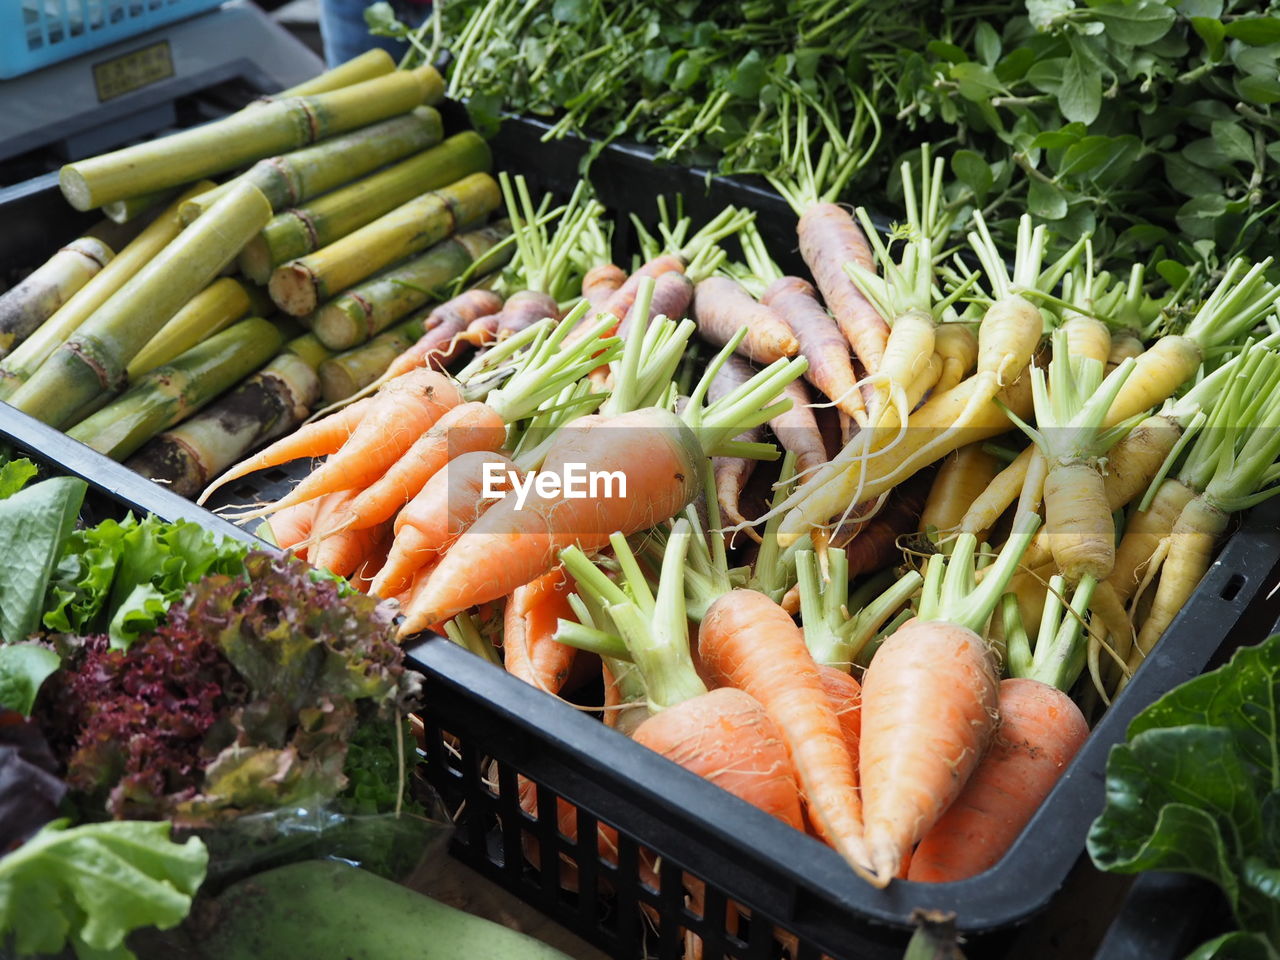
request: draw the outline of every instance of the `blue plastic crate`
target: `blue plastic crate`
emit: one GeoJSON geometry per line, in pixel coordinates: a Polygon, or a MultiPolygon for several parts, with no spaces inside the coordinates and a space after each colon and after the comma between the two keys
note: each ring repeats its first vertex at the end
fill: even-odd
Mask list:
{"type": "Polygon", "coordinates": [[[219,6],[223,0],[0,0],[0,79],[7,79],[120,41],[158,27],[219,6]]]}

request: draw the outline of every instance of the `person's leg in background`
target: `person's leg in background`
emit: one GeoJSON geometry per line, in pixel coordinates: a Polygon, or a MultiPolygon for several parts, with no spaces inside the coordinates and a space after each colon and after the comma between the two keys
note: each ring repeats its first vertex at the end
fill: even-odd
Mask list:
{"type": "MultiPolygon", "coordinates": [[[[408,51],[408,44],[392,38],[370,35],[364,19],[364,11],[375,0],[321,0],[320,26],[327,66],[333,67],[373,48],[385,48],[397,61],[408,51]]],[[[420,25],[430,13],[430,4],[400,0],[391,4],[398,19],[412,28],[420,25]]]]}

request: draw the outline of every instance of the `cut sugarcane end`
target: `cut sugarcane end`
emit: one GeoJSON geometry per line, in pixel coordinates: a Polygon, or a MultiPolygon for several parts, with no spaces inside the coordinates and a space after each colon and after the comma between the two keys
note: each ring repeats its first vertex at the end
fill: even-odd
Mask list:
{"type": "Polygon", "coordinates": [[[59,186],[65,198],[77,211],[89,211],[98,205],[93,202],[92,192],[84,177],[71,163],[62,167],[59,174],[59,186]]]}
{"type": "Polygon", "coordinates": [[[268,290],[272,300],[283,312],[296,317],[306,316],[314,312],[319,304],[316,289],[316,279],[310,268],[304,263],[292,262],[281,265],[272,272],[268,285],[268,290]]]}

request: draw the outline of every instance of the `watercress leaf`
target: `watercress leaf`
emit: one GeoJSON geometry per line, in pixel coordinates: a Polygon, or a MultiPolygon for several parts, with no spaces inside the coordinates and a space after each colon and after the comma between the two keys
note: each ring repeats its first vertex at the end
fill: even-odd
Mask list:
{"type": "Polygon", "coordinates": [[[998,33],[990,23],[984,21],[979,23],[975,29],[973,43],[980,59],[986,66],[994,68],[1000,57],[1002,49],[1000,38],[998,33]]]}
{"type": "Polygon", "coordinates": [[[45,594],[63,545],[74,525],[87,487],[84,481],[77,478],[55,477],[26,488],[0,502],[0,542],[7,545],[6,562],[0,565],[0,641],[11,643],[23,641],[38,628],[43,610],[45,594]]]}
{"type": "Polygon", "coordinates": [[[1190,274],[1189,267],[1175,260],[1166,259],[1159,261],[1156,265],[1157,272],[1170,287],[1176,289],[1186,281],[1190,274]]]}
{"type": "Polygon", "coordinates": [[[1235,85],[1237,91],[1242,98],[1256,104],[1265,105],[1280,102],[1280,80],[1273,76],[1250,75],[1237,78],[1235,85]]]}
{"type": "Polygon", "coordinates": [[[1178,0],[1176,7],[1177,12],[1188,18],[1211,18],[1216,19],[1222,15],[1224,8],[1224,0],[1178,0]]]}
{"type": "Polygon", "coordinates": [[[591,13],[591,6],[588,0],[555,0],[552,6],[552,16],[557,22],[567,24],[581,24],[586,22],[591,13]]]}
{"type": "Polygon", "coordinates": [[[408,28],[398,20],[390,3],[381,0],[365,8],[363,12],[364,21],[370,33],[375,36],[402,37],[408,32],[408,28]]]}
{"type": "Polygon", "coordinates": [[[1067,16],[1075,7],[1073,0],[1027,0],[1026,7],[1031,24],[1039,31],[1047,31],[1067,16]]]}
{"type": "Polygon", "coordinates": [[[985,159],[975,152],[968,150],[957,150],[951,158],[951,168],[954,175],[968,187],[979,201],[986,197],[993,185],[993,176],[991,168],[985,159]]]}
{"type": "Polygon", "coordinates": [[[1280,868],[1267,863],[1261,858],[1257,856],[1247,856],[1244,861],[1243,880],[1251,889],[1274,901],[1280,901],[1280,868]]]}
{"type": "Polygon", "coordinates": [[[1205,169],[1219,171],[1227,171],[1232,161],[1213,137],[1204,137],[1190,142],[1182,149],[1181,154],[1187,161],[1205,169]]]}
{"type": "Polygon", "coordinates": [[[1090,11],[1091,15],[1104,25],[1109,38],[1126,45],[1141,46],[1153,43],[1163,37],[1175,23],[1176,12],[1160,0],[1141,0],[1141,2],[1129,4],[1113,3],[1095,7],[1090,11]]]}
{"type": "Polygon", "coordinates": [[[1061,189],[1038,178],[1032,178],[1029,183],[1027,208],[1029,212],[1034,216],[1049,220],[1057,220],[1066,215],[1068,206],[1066,198],[1061,189]]]}
{"type": "Polygon", "coordinates": [[[1254,160],[1253,138],[1239,123],[1228,121],[1216,121],[1210,126],[1213,140],[1228,158],[1248,163],[1254,160]]]}
{"type": "Polygon", "coordinates": [[[1087,136],[1066,148],[1058,174],[1063,177],[1078,177],[1097,170],[1109,164],[1113,158],[1126,149],[1126,144],[1121,140],[1103,136],[1087,136]]]}
{"type": "Polygon", "coordinates": [[[1220,191],[1223,186],[1222,181],[1211,172],[1190,162],[1182,156],[1168,153],[1164,158],[1164,170],[1167,181],[1179,192],[1189,197],[1195,197],[1205,194],[1220,191]]]}
{"type": "Polygon", "coordinates": [[[958,91],[965,99],[975,102],[985,102],[992,96],[1001,92],[1002,87],[988,67],[972,62],[954,64],[950,69],[950,76],[957,84],[958,91]]]}
{"type": "Polygon", "coordinates": [[[1037,61],[1036,53],[1029,47],[1024,46],[1013,49],[994,66],[994,73],[1000,82],[1007,85],[1026,77],[1028,71],[1037,61]]]}
{"type": "Polygon", "coordinates": [[[1210,17],[1197,16],[1190,18],[1190,24],[1200,38],[1204,41],[1209,58],[1215,62],[1221,60],[1225,52],[1225,28],[1221,21],[1210,17]]]}
{"type": "Polygon", "coordinates": [[[1215,194],[1195,197],[1183,204],[1176,213],[1175,219],[1179,227],[1189,236],[1196,239],[1202,239],[1214,236],[1216,223],[1226,212],[1227,202],[1224,197],[1215,194]]]}
{"type": "Polygon", "coordinates": [[[1230,45],[1231,62],[1241,71],[1252,76],[1274,77],[1276,73],[1276,51],[1263,47],[1248,46],[1241,42],[1230,45]]]}
{"type": "Polygon", "coordinates": [[[59,667],[60,658],[54,650],[37,643],[19,643],[0,646],[0,708],[16,711],[29,717],[41,684],[59,667]]]}
{"type": "Polygon", "coordinates": [[[20,491],[38,472],[36,465],[29,460],[24,459],[8,460],[0,467],[0,499],[4,499],[20,491]]]}
{"type": "Polygon", "coordinates": [[[1068,120],[1091,124],[1097,118],[1101,105],[1101,76],[1096,66],[1077,53],[1067,59],[1063,72],[1061,84],[1057,91],[1057,97],[1061,111],[1068,120]]]}
{"type": "Polygon", "coordinates": [[[1068,61],[1068,57],[1053,57],[1039,60],[1026,71],[1026,79],[1034,87],[1041,92],[1057,95],[1062,86],[1065,72],[1068,61]]]}
{"type": "Polygon", "coordinates": [[[726,90],[735,96],[750,99],[757,97],[766,79],[767,73],[766,64],[758,51],[753,49],[746,54],[733,70],[726,85],[726,90]]]}
{"type": "Polygon", "coordinates": [[[188,913],[194,895],[204,878],[208,860],[205,844],[193,837],[180,844],[171,841],[169,822],[112,821],[68,828],[66,819],[49,823],[23,845],[0,860],[0,934],[12,932],[18,953],[58,953],[68,939],[89,949],[82,956],[111,951],[115,957],[133,957],[123,946],[126,934],[149,925],[165,930],[178,924],[188,913]]]}
{"type": "Polygon", "coordinates": [[[1055,130],[1044,131],[1036,135],[1031,143],[1034,147],[1053,150],[1065,148],[1078,141],[1087,133],[1087,127],[1081,123],[1072,123],[1055,130]]]}
{"type": "Polygon", "coordinates": [[[1264,935],[1239,931],[1235,931],[1220,936],[1202,945],[1187,956],[1186,960],[1276,960],[1277,954],[1264,935]]]}
{"type": "Polygon", "coordinates": [[[1280,42],[1280,18],[1272,17],[1253,17],[1233,20],[1225,25],[1225,32],[1227,36],[1241,41],[1252,46],[1262,46],[1280,42]]]}

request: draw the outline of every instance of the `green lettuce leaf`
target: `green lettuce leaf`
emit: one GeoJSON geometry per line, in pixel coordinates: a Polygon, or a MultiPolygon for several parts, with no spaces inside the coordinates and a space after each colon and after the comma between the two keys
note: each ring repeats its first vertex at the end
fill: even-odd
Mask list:
{"type": "Polygon", "coordinates": [[[204,879],[208,858],[203,842],[194,837],[180,844],[171,841],[168,822],[115,821],[68,828],[66,819],[49,823],[23,845],[0,860],[0,935],[12,934],[17,953],[59,953],[70,940],[81,958],[133,958],[123,941],[129,932],[148,925],[167,930],[182,921],[189,911],[194,894],[204,879]]]}
{"type": "Polygon", "coordinates": [[[5,499],[22,490],[30,480],[36,476],[38,469],[34,463],[26,459],[18,459],[14,460],[6,459],[0,466],[0,499],[5,499]]]}
{"type": "Polygon", "coordinates": [[[5,562],[0,565],[0,641],[14,644],[25,640],[40,626],[45,596],[59,556],[77,518],[87,487],[84,481],[76,478],[56,477],[28,487],[0,501],[0,543],[6,546],[5,562]]]}
{"type": "Polygon", "coordinates": [[[1129,727],[1129,742],[1113,747],[1106,770],[1106,806],[1089,831],[1088,850],[1098,868],[1121,873],[1166,870],[1196,874],[1216,883],[1226,895],[1241,932],[1203,946],[1195,955],[1204,958],[1273,956],[1280,941],[1280,638],[1278,634],[1258,646],[1240,650],[1226,666],[1181,685],[1138,715],[1129,727]]]}
{"type": "Polygon", "coordinates": [[[58,668],[60,661],[58,654],[50,648],[37,643],[22,643],[0,646],[0,708],[18,711],[25,716],[30,716],[39,687],[58,668]]]}

